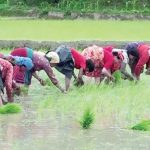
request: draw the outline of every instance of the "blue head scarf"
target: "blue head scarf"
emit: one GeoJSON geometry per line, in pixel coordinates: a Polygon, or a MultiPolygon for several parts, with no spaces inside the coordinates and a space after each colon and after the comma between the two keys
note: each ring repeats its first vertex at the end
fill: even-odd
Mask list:
{"type": "Polygon", "coordinates": [[[26,57],[12,56],[15,60],[15,64],[19,66],[25,66],[27,70],[31,70],[33,67],[34,66],[32,60],[31,59],[26,57]]]}

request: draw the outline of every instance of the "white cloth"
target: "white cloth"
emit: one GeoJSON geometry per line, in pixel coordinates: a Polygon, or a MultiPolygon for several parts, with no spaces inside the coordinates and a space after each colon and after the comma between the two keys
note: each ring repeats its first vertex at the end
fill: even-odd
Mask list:
{"type": "Polygon", "coordinates": [[[123,49],[117,49],[115,48],[111,51],[114,52],[122,52],[123,58],[124,56],[123,62],[127,64],[129,63],[129,59],[127,54],[127,50],[123,49]]]}
{"type": "Polygon", "coordinates": [[[55,52],[48,52],[46,55],[46,56],[49,60],[50,63],[59,63],[60,61],[60,59],[57,53],[55,52]]]}

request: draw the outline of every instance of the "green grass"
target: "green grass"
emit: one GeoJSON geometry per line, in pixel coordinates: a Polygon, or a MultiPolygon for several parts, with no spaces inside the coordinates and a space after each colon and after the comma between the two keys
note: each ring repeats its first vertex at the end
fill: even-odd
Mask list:
{"type": "Polygon", "coordinates": [[[22,110],[21,106],[18,104],[13,103],[9,103],[0,107],[0,114],[9,114],[20,113],[22,110]]]}
{"type": "Polygon", "coordinates": [[[84,113],[79,122],[82,128],[85,129],[89,129],[94,121],[95,117],[94,113],[88,108],[87,108],[84,113]]]}
{"type": "Polygon", "coordinates": [[[140,123],[132,127],[131,129],[136,130],[149,131],[150,131],[150,120],[145,120],[140,123]]]}
{"type": "Polygon", "coordinates": [[[95,21],[87,20],[34,20],[13,20],[1,18],[0,21],[0,40],[37,40],[42,41],[40,40],[57,41],[62,41],[83,40],[108,40],[112,41],[117,40],[117,41],[126,40],[128,41],[133,40],[150,40],[150,21],[118,21],[108,20],[110,21],[104,20],[95,21]]]}

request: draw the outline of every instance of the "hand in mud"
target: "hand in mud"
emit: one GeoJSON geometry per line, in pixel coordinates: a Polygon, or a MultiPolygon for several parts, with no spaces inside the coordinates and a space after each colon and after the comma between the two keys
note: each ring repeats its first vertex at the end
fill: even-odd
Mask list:
{"type": "Polygon", "coordinates": [[[16,87],[14,90],[14,94],[18,96],[21,94],[21,88],[20,87],[16,87]]]}
{"type": "Polygon", "coordinates": [[[115,78],[112,76],[109,77],[110,81],[115,82],[115,78]]]}
{"type": "Polygon", "coordinates": [[[45,81],[41,79],[39,80],[41,85],[44,86],[46,85],[45,81]]]}
{"type": "Polygon", "coordinates": [[[67,94],[67,91],[65,89],[61,89],[61,92],[65,94],[67,94]]]}
{"type": "Polygon", "coordinates": [[[134,81],[134,77],[131,76],[127,78],[131,81],[134,81]]]}
{"type": "Polygon", "coordinates": [[[136,85],[138,83],[140,79],[138,78],[140,77],[135,77],[134,82],[136,85]]]}
{"type": "Polygon", "coordinates": [[[84,85],[84,81],[83,80],[79,78],[79,80],[78,78],[74,84],[74,85],[78,87],[79,86],[80,86],[84,85]]]}

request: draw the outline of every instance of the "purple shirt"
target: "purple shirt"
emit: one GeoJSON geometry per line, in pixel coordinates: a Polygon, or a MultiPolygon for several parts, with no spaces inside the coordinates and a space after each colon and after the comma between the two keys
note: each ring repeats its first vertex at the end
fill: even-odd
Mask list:
{"type": "Polygon", "coordinates": [[[44,53],[40,52],[34,52],[33,55],[33,61],[34,67],[34,71],[38,71],[43,70],[45,71],[49,78],[52,82],[54,85],[58,84],[58,80],[56,79],[52,69],[48,60],[45,58],[44,53]]]}

